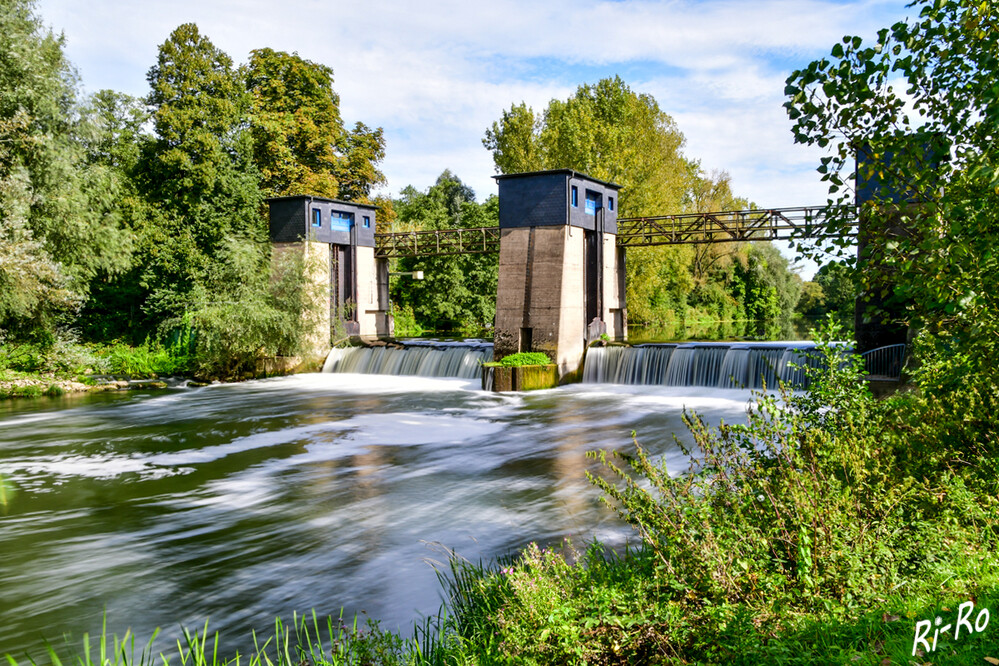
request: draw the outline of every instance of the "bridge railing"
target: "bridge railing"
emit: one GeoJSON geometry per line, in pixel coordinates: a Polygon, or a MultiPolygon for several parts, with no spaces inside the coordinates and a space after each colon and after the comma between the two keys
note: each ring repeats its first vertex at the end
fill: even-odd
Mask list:
{"type": "Polygon", "coordinates": [[[901,372],[904,365],[906,348],[906,344],[894,344],[872,349],[860,355],[864,361],[865,372],[870,377],[882,379],[897,380],[901,379],[901,372]]]}
{"type": "MultiPolygon", "coordinates": [[[[852,207],[799,207],[787,208],[701,213],[618,219],[617,246],[622,247],[715,243],[761,240],[816,239],[848,236],[856,233],[856,213],[852,207]],[[848,231],[843,232],[844,220],[848,231]]],[[[495,253],[499,251],[500,228],[495,226],[485,227],[387,233],[375,234],[375,257],[386,258],[495,253]]]]}
{"type": "Polygon", "coordinates": [[[500,230],[498,226],[486,227],[388,233],[375,235],[375,257],[386,258],[472,254],[499,253],[500,230]]]}
{"type": "Polygon", "coordinates": [[[856,234],[856,215],[852,207],[797,207],[788,208],[699,213],[618,219],[617,245],[622,247],[714,243],[760,240],[783,240],[797,238],[815,239],[856,234]],[[846,220],[852,233],[843,234],[841,223],[846,220]]]}

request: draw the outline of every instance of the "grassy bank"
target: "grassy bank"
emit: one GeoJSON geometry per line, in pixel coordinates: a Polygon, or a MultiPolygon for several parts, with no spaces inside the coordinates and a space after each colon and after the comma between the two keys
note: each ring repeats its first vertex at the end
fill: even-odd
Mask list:
{"type": "Polygon", "coordinates": [[[0,398],[20,397],[55,396],[68,392],[119,388],[110,378],[150,379],[159,377],[192,376],[194,368],[191,358],[176,345],[171,347],[152,342],[136,346],[120,343],[102,344],[55,340],[45,344],[29,343],[9,343],[0,345],[0,398]]]}
{"type": "Polygon", "coordinates": [[[145,381],[170,378],[184,378],[205,383],[216,381],[235,381],[291,372],[296,368],[305,367],[315,370],[313,361],[289,363],[276,362],[287,359],[266,358],[259,354],[239,359],[216,359],[203,357],[189,340],[179,339],[170,344],[149,340],[139,345],[131,345],[123,342],[103,343],[87,343],[59,340],[45,344],[23,343],[0,344],[0,399],[20,397],[56,396],[72,392],[112,390],[142,386],[162,386],[166,384],[145,381]]]}

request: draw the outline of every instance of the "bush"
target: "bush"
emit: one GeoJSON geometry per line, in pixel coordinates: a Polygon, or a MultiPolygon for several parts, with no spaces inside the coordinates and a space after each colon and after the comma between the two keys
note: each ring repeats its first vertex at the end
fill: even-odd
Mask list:
{"type": "Polygon", "coordinates": [[[841,619],[882,604],[902,587],[910,597],[931,599],[944,592],[974,598],[980,582],[996,575],[997,488],[993,422],[996,394],[968,389],[944,402],[911,392],[880,402],[873,399],[861,380],[862,366],[856,357],[843,360],[828,331],[819,347],[825,369],[808,369],[813,381],[807,393],[758,394],[747,424],[709,428],[695,415],[686,416],[697,446],[688,475],[676,476],[654,461],[636,441],[633,455],[597,454],[609,478],[589,476],[624,519],[636,527],[658,562],[658,573],[670,602],[683,608],[688,620],[704,625],[703,638],[691,651],[706,650],[719,632],[738,617],[755,636],[762,638],[796,615],[841,619]]]}
{"type": "Polygon", "coordinates": [[[539,352],[520,352],[505,357],[491,365],[497,365],[503,367],[518,367],[538,365],[550,365],[551,361],[546,354],[539,352]]]}
{"type": "Polygon", "coordinates": [[[135,347],[119,342],[97,349],[97,355],[103,360],[100,366],[103,373],[118,375],[124,375],[135,378],[147,378],[161,376],[168,376],[188,372],[192,363],[188,350],[191,333],[187,330],[183,332],[173,344],[167,345],[147,339],[143,344],[135,347]]]}

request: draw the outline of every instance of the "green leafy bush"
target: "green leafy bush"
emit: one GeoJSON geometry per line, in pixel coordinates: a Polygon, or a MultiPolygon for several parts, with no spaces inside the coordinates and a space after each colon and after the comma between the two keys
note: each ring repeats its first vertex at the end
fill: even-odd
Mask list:
{"type": "Polygon", "coordinates": [[[97,354],[102,359],[101,370],[107,374],[124,375],[135,378],[145,378],[161,376],[169,376],[189,371],[191,360],[187,350],[190,330],[181,333],[178,340],[172,344],[164,345],[159,342],[148,340],[138,347],[119,342],[98,349],[97,354]]]}
{"type": "Polygon", "coordinates": [[[825,369],[811,370],[812,384],[807,393],[758,394],[747,424],[710,428],[694,414],[686,417],[696,443],[689,474],[674,476],[637,443],[633,455],[596,453],[609,477],[589,476],[624,519],[636,527],[658,562],[659,575],[672,602],[684,607],[689,616],[717,631],[725,615],[712,616],[718,608],[741,614],[764,635],[769,625],[801,612],[816,617],[836,617],[877,606],[903,586],[909,595],[975,594],[978,582],[998,573],[991,554],[996,547],[997,493],[994,426],[988,421],[996,406],[996,394],[968,389],[944,402],[912,393],[877,402],[864,387],[860,360],[847,357],[827,339],[819,347],[825,369]]]}
{"type": "Polygon", "coordinates": [[[539,352],[520,352],[505,357],[494,364],[503,367],[519,367],[537,365],[550,365],[551,361],[546,354],[539,352]]]}

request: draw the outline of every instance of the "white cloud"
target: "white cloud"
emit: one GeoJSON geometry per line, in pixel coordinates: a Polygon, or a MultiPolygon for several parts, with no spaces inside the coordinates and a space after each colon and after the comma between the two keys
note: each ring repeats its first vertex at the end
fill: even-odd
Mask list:
{"type": "Polygon", "coordinates": [[[709,169],[728,169],[738,193],[767,206],[813,204],[825,198],[814,172],[816,153],[793,145],[783,108],[783,83],[791,68],[826,54],[837,39],[846,33],[868,35],[906,15],[905,0],[676,0],[611,2],[604,0],[503,0],[485,3],[456,0],[346,2],[342,0],[187,0],[135,2],[131,0],[39,0],[43,21],[66,34],[68,56],[79,66],[85,87],[90,90],[108,87],[138,95],[146,93],[145,73],[155,61],[158,46],[178,24],[191,21],[238,62],[245,61],[250,49],[266,47],[295,52],[333,67],[344,120],[384,127],[388,143],[384,168],[392,193],[409,184],[425,189],[445,167],[454,170],[483,198],[494,191],[491,157],[480,143],[485,130],[509,105],[523,101],[541,110],[552,97],[565,98],[580,84],[620,72],[636,91],[652,93],[688,137],[687,154],[709,169]]]}

